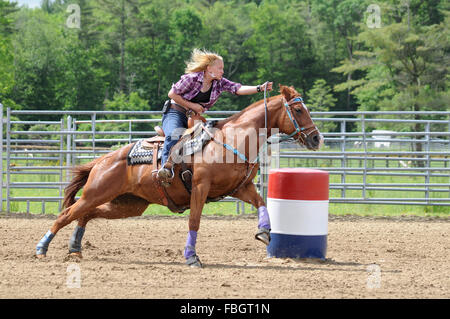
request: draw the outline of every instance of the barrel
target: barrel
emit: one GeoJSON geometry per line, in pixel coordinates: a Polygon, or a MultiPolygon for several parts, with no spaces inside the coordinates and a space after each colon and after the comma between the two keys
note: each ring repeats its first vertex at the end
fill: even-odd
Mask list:
{"type": "Polygon", "coordinates": [[[325,259],[327,247],[328,223],[329,185],[329,174],[325,171],[301,168],[283,168],[281,169],[273,169],[269,173],[267,200],[267,207],[271,224],[271,240],[267,248],[268,257],[287,258],[314,258],[325,259]]]}

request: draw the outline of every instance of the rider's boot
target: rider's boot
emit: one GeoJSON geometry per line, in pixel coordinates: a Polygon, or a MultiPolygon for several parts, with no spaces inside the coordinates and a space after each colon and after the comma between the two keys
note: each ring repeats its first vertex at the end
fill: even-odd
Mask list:
{"type": "Polygon", "coordinates": [[[157,174],[158,178],[164,186],[169,186],[172,179],[173,179],[174,175],[173,168],[173,164],[168,161],[159,169],[157,174]]]}

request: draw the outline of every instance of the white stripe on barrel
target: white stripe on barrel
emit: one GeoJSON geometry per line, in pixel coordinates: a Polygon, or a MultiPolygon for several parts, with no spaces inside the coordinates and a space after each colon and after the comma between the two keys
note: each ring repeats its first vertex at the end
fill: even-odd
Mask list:
{"type": "Polygon", "coordinates": [[[329,176],[328,172],[317,170],[298,168],[284,168],[270,171],[269,176],[267,206],[271,224],[271,241],[267,249],[268,257],[291,258],[316,258],[325,259],[327,246],[328,224],[329,182],[329,176]]]}

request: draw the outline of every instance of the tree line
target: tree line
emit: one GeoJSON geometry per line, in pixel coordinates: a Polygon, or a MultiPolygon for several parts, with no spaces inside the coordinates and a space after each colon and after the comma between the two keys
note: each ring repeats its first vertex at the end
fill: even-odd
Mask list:
{"type": "MultiPolygon", "coordinates": [[[[15,109],[38,110],[160,110],[170,88],[181,76],[193,48],[205,48],[223,55],[225,66],[225,77],[233,81],[255,86],[266,81],[293,86],[302,93],[311,111],[448,110],[449,100],[449,3],[444,0],[268,0],[259,1],[237,0],[71,0],[43,0],[39,8],[32,9],[7,0],[0,0],[0,104],[15,109]]],[[[257,95],[236,97],[225,93],[212,110],[240,110],[263,96],[257,95]]]]}

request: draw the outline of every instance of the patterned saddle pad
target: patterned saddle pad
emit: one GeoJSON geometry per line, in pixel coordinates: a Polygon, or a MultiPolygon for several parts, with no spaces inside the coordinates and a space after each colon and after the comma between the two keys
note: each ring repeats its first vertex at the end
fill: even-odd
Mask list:
{"type": "MultiPolygon", "coordinates": [[[[208,133],[204,131],[202,127],[199,126],[194,129],[192,133],[184,136],[180,140],[180,142],[173,147],[171,152],[173,156],[186,156],[191,155],[201,150],[206,143],[210,141],[210,137],[208,133]]],[[[132,147],[127,156],[127,161],[128,165],[147,164],[153,164],[153,148],[145,147],[144,140],[138,140],[132,147]]],[[[208,121],[205,125],[205,128],[209,130],[214,127],[217,122],[216,120],[212,121],[208,121]]],[[[159,162],[161,160],[162,152],[162,147],[159,147],[157,157],[159,162]]]]}
{"type": "MultiPolygon", "coordinates": [[[[153,148],[144,148],[143,145],[144,140],[138,140],[133,146],[129,152],[127,156],[127,161],[128,165],[147,164],[153,164],[153,148]]],[[[160,146],[158,149],[158,155],[157,153],[158,162],[161,158],[162,153],[162,149],[160,146]]]]}
{"type": "MultiPolygon", "coordinates": [[[[210,135],[206,132],[205,132],[200,126],[199,131],[194,131],[193,137],[192,137],[185,142],[183,146],[183,153],[185,156],[194,154],[195,153],[201,150],[206,143],[210,141],[210,135]]],[[[214,127],[217,122],[218,121],[209,121],[204,125],[207,130],[209,130],[214,127]]]]}
{"type": "MultiPolygon", "coordinates": [[[[188,156],[194,154],[203,149],[203,148],[211,139],[209,135],[200,125],[194,129],[193,133],[189,135],[183,136],[179,143],[174,146],[171,152],[171,156],[175,157],[179,157],[188,156]]],[[[217,119],[212,121],[208,121],[204,126],[208,131],[216,125],[217,119]]]]}

